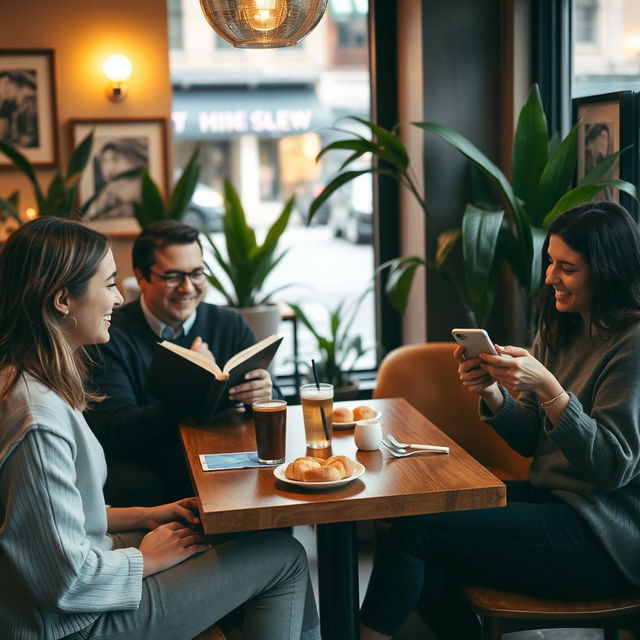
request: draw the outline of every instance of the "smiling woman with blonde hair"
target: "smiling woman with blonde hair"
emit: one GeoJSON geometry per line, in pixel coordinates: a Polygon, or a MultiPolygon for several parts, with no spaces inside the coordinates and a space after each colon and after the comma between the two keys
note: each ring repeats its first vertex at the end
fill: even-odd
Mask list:
{"type": "Polygon", "coordinates": [[[21,227],[11,235],[0,253],[0,595],[0,637],[4,640],[72,639],[188,640],[243,604],[243,638],[258,640],[318,639],[317,618],[312,597],[307,602],[308,572],[304,550],[287,534],[265,532],[211,547],[199,532],[194,497],[155,507],[112,508],[105,505],[102,491],[106,475],[105,454],[80,413],[89,400],[99,399],[85,392],[84,346],[108,341],[112,309],[123,302],[115,283],[115,263],[105,237],[80,224],[57,218],[39,218],[21,227]]]}

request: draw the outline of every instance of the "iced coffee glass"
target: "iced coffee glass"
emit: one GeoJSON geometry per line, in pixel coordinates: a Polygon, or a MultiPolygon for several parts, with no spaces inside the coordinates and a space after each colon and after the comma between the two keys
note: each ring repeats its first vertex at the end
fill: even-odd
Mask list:
{"type": "Polygon", "coordinates": [[[285,400],[273,399],[271,400],[257,401],[252,403],[257,450],[257,456],[259,461],[266,464],[281,464],[285,459],[287,404],[285,400]]]}
{"type": "Polygon", "coordinates": [[[305,430],[306,444],[309,448],[323,448],[331,446],[332,432],[333,392],[333,385],[320,382],[319,387],[314,384],[308,384],[300,387],[300,392],[305,430]]]}

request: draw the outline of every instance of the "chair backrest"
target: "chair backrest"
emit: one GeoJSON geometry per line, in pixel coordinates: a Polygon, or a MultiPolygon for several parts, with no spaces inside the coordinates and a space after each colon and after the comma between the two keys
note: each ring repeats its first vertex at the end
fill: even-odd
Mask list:
{"type": "Polygon", "coordinates": [[[502,480],[527,478],[530,460],[521,456],[514,451],[496,434],[494,430],[478,418],[478,396],[465,390],[457,376],[457,364],[452,355],[456,345],[452,342],[433,342],[421,344],[402,346],[390,352],[381,362],[373,394],[373,398],[392,397],[403,397],[418,410],[502,480]]]}

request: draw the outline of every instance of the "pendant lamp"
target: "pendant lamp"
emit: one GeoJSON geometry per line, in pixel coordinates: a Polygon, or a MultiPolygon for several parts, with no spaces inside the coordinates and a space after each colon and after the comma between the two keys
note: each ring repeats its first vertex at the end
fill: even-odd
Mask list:
{"type": "Polygon", "coordinates": [[[327,0],[200,0],[202,10],[207,21],[217,34],[236,48],[269,48],[286,47],[294,45],[307,35],[318,23],[326,10],[327,0]]]}

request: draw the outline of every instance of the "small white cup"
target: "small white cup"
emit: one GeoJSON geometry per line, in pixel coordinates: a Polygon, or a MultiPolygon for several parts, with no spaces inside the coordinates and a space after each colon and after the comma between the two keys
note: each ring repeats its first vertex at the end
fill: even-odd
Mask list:
{"type": "Polygon", "coordinates": [[[382,436],[382,428],[379,419],[369,419],[356,422],[354,432],[354,441],[359,450],[370,451],[377,450],[381,444],[382,436]]]}

